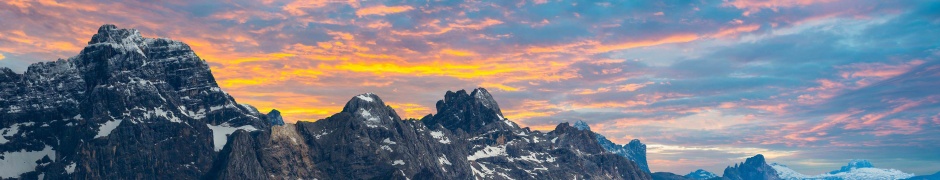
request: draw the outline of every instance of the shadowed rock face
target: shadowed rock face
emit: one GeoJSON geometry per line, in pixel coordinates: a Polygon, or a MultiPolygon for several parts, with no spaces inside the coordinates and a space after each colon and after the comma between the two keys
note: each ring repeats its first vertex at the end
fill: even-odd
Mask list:
{"type": "Polygon", "coordinates": [[[268,113],[266,115],[269,123],[273,125],[278,125],[282,126],[286,124],[285,123],[282,116],[281,115],[280,111],[276,110],[277,109],[273,109],[268,113]]]}
{"type": "Polygon", "coordinates": [[[740,164],[736,164],[734,167],[727,167],[724,172],[723,178],[734,180],[749,180],[754,179],[771,180],[775,180],[780,179],[778,176],[776,171],[769,165],[766,162],[763,155],[759,154],[751,158],[747,158],[745,162],[740,164]]]}
{"type": "Polygon", "coordinates": [[[426,116],[422,121],[404,120],[377,95],[369,93],[353,96],[341,112],[317,121],[286,124],[277,110],[262,114],[249,105],[240,104],[218,87],[207,65],[186,44],[168,39],[143,38],[136,30],[103,25],[79,55],[68,59],[34,64],[22,75],[0,67],[0,152],[2,160],[25,159],[14,171],[3,171],[0,178],[111,179],[384,179],[650,179],[650,175],[639,168],[636,163],[622,156],[607,152],[596,140],[596,133],[562,124],[552,132],[544,133],[523,128],[505,118],[491,94],[481,87],[468,94],[463,90],[447,93],[437,106],[438,114],[426,116]]]}
{"type": "MultiPolygon", "coordinates": [[[[625,157],[631,160],[637,164],[640,168],[650,174],[650,172],[646,157],[646,145],[641,142],[637,139],[633,139],[627,144],[621,145],[614,143],[606,138],[605,136],[595,133],[596,137],[596,141],[606,150],[612,153],[620,155],[625,157]]],[[[572,127],[583,130],[590,130],[590,126],[586,122],[579,120],[572,125],[572,127]]]]}
{"type": "MultiPolygon", "coordinates": [[[[267,142],[264,135],[250,136],[262,140],[242,139],[233,140],[256,144],[247,146],[257,149],[235,149],[231,152],[223,151],[229,157],[236,157],[243,153],[255,154],[261,160],[257,163],[240,162],[217,165],[219,172],[210,174],[210,178],[228,178],[254,175],[244,172],[265,170],[269,172],[280,168],[281,164],[264,162],[272,154],[299,154],[297,148],[306,148],[307,157],[313,164],[304,166],[318,171],[305,174],[279,174],[274,176],[287,178],[356,179],[389,178],[394,179],[573,179],[650,179],[649,175],[638,169],[635,163],[621,156],[608,153],[597,143],[593,132],[574,128],[565,123],[561,124],[554,131],[547,133],[535,132],[516,126],[512,121],[495,119],[480,128],[488,131],[475,131],[471,134],[458,129],[462,136],[439,124],[430,128],[420,121],[403,120],[376,95],[368,93],[354,96],[341,112],[315,122],[301,122],[296,125],[297,139],[305,144],[300,146],[280,146],[290,148],[273,151],[261,142],[267,142]],[[242,164],[259,164],[263,167],[246,166],[242,164]],[[288,151],[293,153],[283,153],[278,151],[288,151]]],[[[264,130],[258,132],[235,132],[249,134],[265,134],[264,130]]],[[[480,112],[470,112],[468,118],[478,118],[471,116],[480,112]]]]}
{"type": "Polygon", "coordinates": [[[15,171],[5,171],[0,177],[37,178],[41,175],[47,178],[109,179],[133,178],[198,179],[210,170],[217,153],[213,145],[225,143],[224,132],[220,141],[215,141],[213,128],[268,129],[262,117],[248,106],[240,105],[218,87],[207,65],[186,44],[168,39],[144,38],[134,29],[120,29],[113,25],[103,25],[79,54],[68,59],[32,64],[22,76],[4,68],[0,68],[0,120],[0,127],[8,131],[0,144],[0,152],[8,159],[13,156],[31,158],[23,153],[44,153],[40,158],[49,160],[38,164],[27,160],[15,171]]]}

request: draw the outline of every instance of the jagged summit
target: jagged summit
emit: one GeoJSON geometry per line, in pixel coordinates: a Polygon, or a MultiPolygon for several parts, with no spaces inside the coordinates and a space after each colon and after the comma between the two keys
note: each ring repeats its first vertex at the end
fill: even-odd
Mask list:
{"type": "Polygon", "coordinates": [[[286,124],[285,123],[282,116],[281,117],[281,112],[276,109],[273,109],[268,113],[266,115],[269,123],[273,125],[278,125],[282,126],[286,124]]]}
{"type": "Polygon", "coordinates": [[[572,124],[573,128],[585,131],[590,131],[594,133],[597,141],[604,149],[610,152],[627,158],[636,163],[640,168],[648,173],[651,173],[646,158],[646,145],[641,142],[637,139],[633,139],[627,144],[621,145],[614,143],[601,134],[591,131],[590,127],[585,121],[579,120],[572,124]]]}
{"type": "Polygon", "coordinates": [[[144,39],[138,30],[134,29],[119,29],[116,25],[110,24],[105,24],[98,28],[97,34],[93,35],[91,39],[88,43],[88,45],[103,43],[116,43],[120,44],[127,43],[140,43],[144,39]]]}
{"type": "Polygon", "coordinates": [[[354,96],[350,99],[343,108],[342,112],[349,113],[358,119],[365,122],[366,126],[372,128],[381,127],[385,127],[394,123],[393,121],[401,119],[394,109],[386,105],[379,96],[373,93],[365,93],[354,96]]]}
{"type": "Polygon", "coordinates": [[[581,120],[577,120],[572,126],[580,130],[591,130],[589,125],[585,122],[581,120]]]}
{"type": "Polygon", "coordinates": [[[452,131],[463,131],[472,134],[491,129],[512,130],[517,130],[521,128],[504,117],[498,105],[489,92],[483,88],[476,88],[469,95],[466,90],[451,91],[447,91],[443,100],[439,100],[436,104],[437,114],[423,118],[421,122],[430,127],[434,127],[440,125],[452,131]]]}
{"type": "Polygon", "coordinates": [[[490,93],[485,89],[481,87],[478,88],[474,89],[470,94],[470,96],[474,97],[474,98],[478,104],[479,103],[485,107],[489,108],[495,111],[501,115],[502,115],[502,113],[498,105],[490,93]]]}
{"type": "Polygon", "coordinates": [[[761,154],[759,154],[752,157],[746,159],[744,163],[736,164],[735,163],[734,167],[729,166],[724,170],[723,177],[728,179],[735,180],[763,179],[770,180],[775,180],[780,179],[776,170],[766,163],[765,157],[761,154]]]}

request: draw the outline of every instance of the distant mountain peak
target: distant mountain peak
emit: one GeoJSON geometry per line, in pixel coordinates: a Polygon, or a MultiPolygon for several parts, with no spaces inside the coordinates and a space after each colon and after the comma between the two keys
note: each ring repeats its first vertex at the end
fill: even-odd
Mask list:
{"type": "Polygon", "coordinates": [[[484,129],[521,129],[519,127],[504,117],[498,105],[489,92],[483,88],[477,88],[468,94],[466,90],[450,91],[446,92],[444,98],[436,103],[437,114],[422,119],[422,122],[429,127],[434,127],[439,124],[452,131],[461,130],[472,134],[477,133],[484,129]]]}
{"type": "Polygon", "coordinates": [[[846,166],[842,166],[839,170],[835,170],[828,173],[832,174],[836,174],[842,172],[848,172],[854,169],[863,168],[874,168],[873,164],[869,161],[864,159],[852,159],[846,166]]]}
{"type": "Polygon", "coordinates": [[[574,122],[572,126],[580,130],[591,130],[589,125],[585,122],[581,120],[576,120],[578,121],[574,122]]]}
{"type": "MultiPolygon", "coordinates": [[[[871,164],[866,160],[852,160],[848,165],[860,168],[849,168],[843,172],[839,172],[842,170],[838,170],[827,173],[815,175],[807,175],[797,172],[782,164],[774,163],[771,166],[777,171],[778,175],[781,179],[793,180],[816,179],[834,180],[867,179],[903,179],[912,177],[915,175],[892,169],[882,169],[871,167],[867,167],[871,164]]],[[[930,179],[927,175],[924,179],[930,179]]],[[[847,167],[843,166],[843,170],[847,167]]]]}
{"type": "Polygon", "coordinates": [[[702,169],[698,169],[698,170],[693,171],[684,176],[685,177],[691,179],[700,180],[709,179],[713,178],[718,177],[717,175],[708,171],[702,169]]]}
{"type": "Polygon", "coordinates": [[[354,112],[361,108],[365,108],[369,109],[376,108],[382,108],[386,107],[386,106],[379,96],[373,93],[363,93],[353,97],[348,101],[344,107],[343,112],[354,112]]]}
{"type": "Polygon", "coordinates": [[[89,45],[101,43],[138,43],[143,40],[143,38],[138,30],[134,29],[119,29],[116,25],[110,24],[106,24],[99,27],[97,32],[88,43],[89,45]]]}
{"type": "Polygon", "coordinates": [[[766,165],[766,160],[762,154],[758,154],[754,156],[746,159],[744,163],[737,164],[733,167],[729,167],[724,170],[723,177],[733,180],[765,179],[769,180],[773,180],[780,179],[777,172],[774,168],[767,164],[766,165]]]}
{"type": "Polygon", "coordinates": [[[498,105],[492,96],[485,88],[480,87],[475,89],[469,94],[476,100],[476,102],[481,104],[485,107],[487,107],[496,111],[500,114],[502,114],[500,110],[498,105]]]}

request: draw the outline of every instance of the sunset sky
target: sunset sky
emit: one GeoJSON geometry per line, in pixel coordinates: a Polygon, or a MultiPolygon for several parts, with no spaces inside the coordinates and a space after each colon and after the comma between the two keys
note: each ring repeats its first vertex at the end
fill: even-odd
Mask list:
{"type": "Polygon", "coordinates": [[[237,0],[213,1],[163,0],[152,2],[20,0],[0,1],[0,65],[21,73],[32,63],[76,56],[103,23],[139,30],[146,37],[163,37],[184,41],[209,63],[220,86],[240,103],[250,104],[266,112],[275,107],[290,121],[313,121],[339,112],[346,101],[357,94],[373,91],[405,118],[419,118],[434,111],[434,104],[446,91],[486,87],[495,97],[507,118],[525,126],[548,131],[559,123],[585,120],[598,132],[621,144],[635,138],[647,143],[651,170],[683,174],[701,168],[720,174],[726,167],[758,153],[808,175],[836,170],[853,158],[870,159],[877,168],[893,168],[916,174],[932,174],[940,170],[940,2],[912,0],[897,1],[817,0],[698,0],[658,2],[636,0],[611,2],[538,0],[484,1],[367,1],[237,0]]]}

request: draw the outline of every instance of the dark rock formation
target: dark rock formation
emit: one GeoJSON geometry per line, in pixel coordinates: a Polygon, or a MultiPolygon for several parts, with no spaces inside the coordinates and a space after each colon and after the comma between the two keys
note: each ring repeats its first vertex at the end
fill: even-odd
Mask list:
{"type": "MultiPolygon", "coordinates": [[[[650,172],[646,156],[646,145],[641,142],[637,139],[633,139],[627,144],[621,145],[614,143],[606,138],[605,136],[596,133],[596,139],[602,147],[608,151],[625,157],[637,163],[640,168],[648,173],[650,172]]],[[[590,130],[590,126],[584,121],[579,120],[574,123],[573,127],[583,130],[590,130]]]]}
{"type": "Polygon", "coordinates": [[[280,111],[276,110],[277,109],[273,109],[268,113],[266,114],[266,118],[267,118],[269,123],[273,125],[281,125],[279,126],[285,125],[285,123],[282,116],[281,115],[280,111]]]}
{"type": "Polygon", "coordinates": [[[740,164],[737,164],[733,167],[727,167],[724,171],[723,178],[727,179],[736,180],[776,180],[780,179],[778,176],[776,171],[769,165],[766,162],[763,155],[759,154],[751,158],[747,158],[745,162],[740,164]]]}
{"type": "Polygon", "coordinates": [[[214,137],[225,136],[224,132],[214,132],[214,127],[252,129],[267,129],[267,124],[261,121],[259,115],[245,106],[237,104],[230,96],[218,87],[205,61],[199,58],[186,44],[168,39],[141,37],[138,31],[131,29],[119,29],[113,25],[105,25],[100,27],[84,49],[78,55],[68,59],[32,64],[22,76],[4,68],[0,72],[0,125],[5,131],[0,148],[0,153],[6,160],[21,159],[23,164],[0,175],[1,178],[18,177],[32,179],[41,176],[49,178],[112,179],[141,178],[176,179],[197,179],[209,171],[217,154],[213,144],[221,145],[225,141],[214,141],[214,137]],[[36,164],[36,159],[49,159],[36,164]]]}

